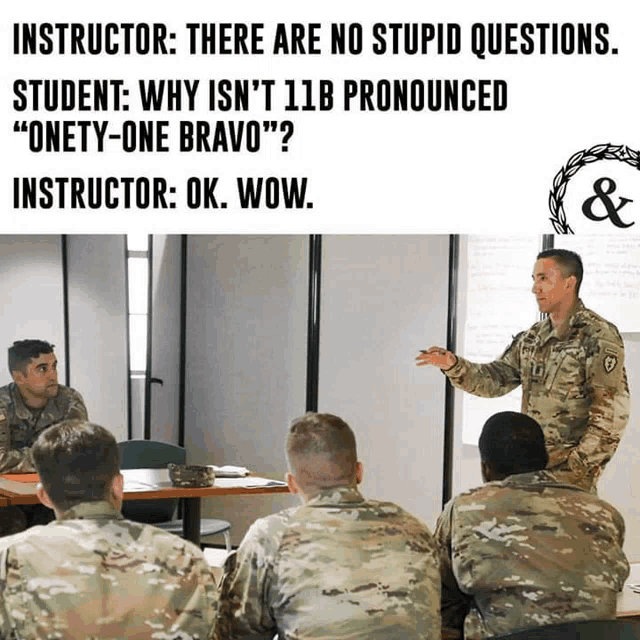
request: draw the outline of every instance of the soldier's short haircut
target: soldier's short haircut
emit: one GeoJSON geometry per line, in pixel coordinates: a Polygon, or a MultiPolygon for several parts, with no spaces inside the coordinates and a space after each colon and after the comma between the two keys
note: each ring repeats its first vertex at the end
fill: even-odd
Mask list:
{"type": "Polygon", "coordinates": [[[566,279],[572,275],[576,277],[576,295],[578,295],[582,281],[584,271],[581,257],[575,252],[565,249],[554,248],[542,251],[537,255],[537,259],[552,258],[556,263],[560,269],[566,279]]]}
{"type": "Polygon", "coordinates": [[[335,415],[324,413],[308,413],[292,422],[286,442],[286,453],[290,468],[303,489],[319,489],[348,484],[354,481],[356,472],[357,456],[355,436],[348,424],[335,415]]]}
{"type": "Polygon", "coordinates": [[[481,460],[490,466],[493,471],[506,476],[540,470],[545,468],[548,462],[548,455],[546,450],[543,432],[537,421],[527,415],[517,412],[508,411],[498,413],[490,417],[484,425],[479,441],[479,447],[481,460]]]}
{"type": "Polygon", "coordinates": [[[108,430],[98,425],[81,420],[76,419],[64,421],[49,427],[40,434],[32,448],[33,459],[43,487],[58,510],[65,511],[79,503],[97,501],[106,499],[113,479],[119,472],[119,453],[115,438],[108,430]]]}
{"type": "Polygon", "coordinates": [[[12,346],[8,350],[8,367],[11,374],[15,371],[26,372],[26,368],[31,359],[39,357],[40,355],[53,353],[54,349],[54,345],[42,340],[32,339],[14,341],[12,346]]]}

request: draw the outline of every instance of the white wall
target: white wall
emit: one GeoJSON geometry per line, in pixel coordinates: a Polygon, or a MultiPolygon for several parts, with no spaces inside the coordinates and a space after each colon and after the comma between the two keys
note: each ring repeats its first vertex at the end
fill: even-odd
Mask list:
{"type": "Polygon", "coordinates": [[[2,290],[2,312],[0,316],[0,334],[3,338],[0,350],[2,357],[0,368],[0,386],[12,381],[6,365],[6,350],[15,340],[30,339],[42,339],[54,344],[59,365],[59,381],[65,384],[65,357],[61,236],[0,236],[0,279],[2,290]]]}
{"type": "Polygon", "coordinates": [[[320,349],[319,410],[335,413],[347,421],[355,432],[366,475],[361,489],[367,497],[396,502],[432,526],[441,510],[443,465],[444,403],[445,380],[438,370],[415,367],[414,359],[420,350],[435,344],[446,344],[449,236],[333,236],[323,236],[322,304],[321,309],[320,349]]]}
{"type": "Polygon", "coordinates": [[[127,439],[127,330],[125,274],[125,237],[101,235],[87,236],[68,236],[69,321],[71,385],[83,394],[90,419],[110,430],[118,440],[127,439]]]}
{"type": "MultiPolygon", "coordinates": [[[[365,465],[364,493],[371,498],[393,500],[433,525],[441,507],[444,404],[444,380],[440,373],[416,368],[413,360],[419,349],[446,340],[448,251],[448,237],[323,236],[319,410],[335,413],[347,420],[357,433],[360,457],[365,465]]],[[[283,472],[287,467],[282,446],[290,419],[305,412],[308,274],[308,238],[304,236],[228,236],[214,237],[190,236],[188,249],[186,446],[191,460],[212,463],[242,463],[258,471],[283,472]]],[[[254,519],[296,501],[290,497],[269,500],[264,497],[242,500],[235,497],[224,500],[207,500],[206,513],[231,519],[236,543],[254,519]]]]}
{"type": "MultiPolygon", "coordinates": [[[[308,249],[308,236],[190,236],[188,244],[185,440],[189,460],[197,463],[242,464],[257,472],[285,473],[284,439],[290,420],[304,412],[305,403],[308,249]]],[[[250,524],[257,518],[297,503],[293,495],[214,498],[204,501],[203,514],[231,520],[233,541],[238,544],[250,524]]]]}

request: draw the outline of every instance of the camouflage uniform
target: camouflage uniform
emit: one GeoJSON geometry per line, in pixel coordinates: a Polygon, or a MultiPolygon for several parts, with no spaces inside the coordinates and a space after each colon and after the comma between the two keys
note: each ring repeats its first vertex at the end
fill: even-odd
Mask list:
{"type": "Polygon", "coordinates": [[[237,552],[228,557],[221,589],[220,606],[215,637],[219,640],[229,640],[246,636],[270,638],[277,632],[280,640],[315,638],[387,640],[391,638],[440,640],[438,560],[433,537],[425,525],[393,503],[365,501],[356,488],[344,486],[322,491],[305,505],[286,510],[255,522],[249,530],[237,552]]]}
{"type": "Polygon", "coordinates": [[[89,502],[80,504],[68,511],[58,520],[44,527],[34,527],[25,532],[0,540],[0,637],[33,640],[57,639],[128,638],[167,640],[205,639],[211,636],[217,605],[217,589],[211,572],[199,548],[190,543],[150,525],[127,521],[109,502],[89,502]]]}
{"type": "Polygon", "coordinates": [[[543,429],[549,457],[549,468],[560,479],[593,491],[604,467],[614,454],[629,416],[629,391],[624,364],[624,346],[616,327],[588,309],[578,299],[561,338],[548,319],[536,323],[528,330],[517,335],[505,352],[498,360],[487,364],[474,364],[462,358],[445,373],[454,386],[481,397],[498,397],[523,384],[522,412],[537,420],[543,429]]]}
{"type": "MultiPolygon", "coordinates": [[[[87,420],[87,411],[81,394],[72,388],[60,385],[56,397],[50,398],[42,410],[34,413],[25,404],[15,382],[0,388],[0,473],[15,472],[35,472],[30,448],[40,432],[46,428],[63,420],[76,418],[87,420]]],[[[39,504],[0,508],[0,537],[19,532],[34,524],[45,524],[53,519],[52,511],[39,504]]]]}
{"type": "Polygon", "coordinates": [[[441,553],[442,591],[442,626],[453,637],[462,637],[463,627],[465,640],[476,640],[509,633],[521,629],[573,621],[616,618],[616,597],[629,573],[629,565],[623,552],[624,522],[620,514],[610,505],[591,493],[572,485],[558,482],[548,470],[510,476],[501,482],[492,482],[461,494],[447,504],[437,523],[435,537],[441,553]]]}
{"type": "Polygon", "coordinates": [[[30,453],[30,448],[41,431],[50,426],[67,419],[88,419],[86,406],[80,393],[69,387],[60,384],[55,398],[50,398],[40,414],[36,416],[24,403],[15,382],[0,388],[0,473],[11,472],[35,472],[30,453]]]}

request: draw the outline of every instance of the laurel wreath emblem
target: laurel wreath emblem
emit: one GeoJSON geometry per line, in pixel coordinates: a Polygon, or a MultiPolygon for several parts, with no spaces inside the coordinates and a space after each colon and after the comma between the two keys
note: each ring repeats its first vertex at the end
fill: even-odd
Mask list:
{"type": "Polygon", "coordinates": [[[553,181],[553,187],[549,195],[549,208],[552,214],[550,220],[557,234],[574,234],[567,220],[563,204],[563,200],[569,180],[583,167],[591,163],[601,160],[618,160],[626,163],[640,171],[640,151],[631,149],[623,145],[600,144],[574,154],[567,163],[556,175],[553,181]]]}

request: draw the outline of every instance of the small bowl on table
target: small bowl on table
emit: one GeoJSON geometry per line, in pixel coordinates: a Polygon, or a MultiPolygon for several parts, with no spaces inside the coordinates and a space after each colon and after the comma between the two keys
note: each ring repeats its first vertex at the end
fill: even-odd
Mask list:
{"type": "Polygon", "coordinates": [[[169,476],[173,486],[178,487],[208,487],[214,485],[215,477],[215,472],[212,466],[204,465],[183,465],[171,463],[168,466],[169,476]]]}

